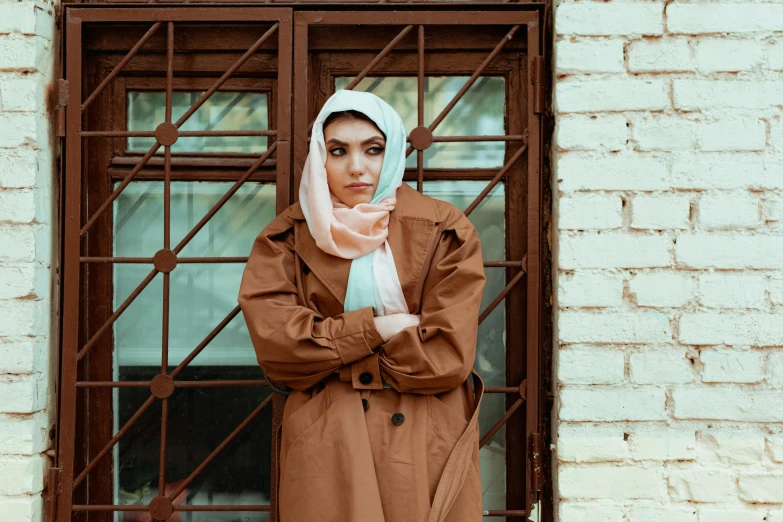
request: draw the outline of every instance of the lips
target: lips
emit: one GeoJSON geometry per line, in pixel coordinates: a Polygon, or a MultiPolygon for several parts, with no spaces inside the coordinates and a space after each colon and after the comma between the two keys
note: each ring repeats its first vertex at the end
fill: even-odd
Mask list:
{"type": "Polygon", "coordinates": [[[352,183],[346,186],[348,188],[354,188],[367,187],[371,185],[367,183],[354,182],[356,183],[352,183]]]}

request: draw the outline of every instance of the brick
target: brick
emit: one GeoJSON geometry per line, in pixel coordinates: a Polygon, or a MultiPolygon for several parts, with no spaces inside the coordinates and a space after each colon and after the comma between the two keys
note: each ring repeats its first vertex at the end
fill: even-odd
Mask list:
{"type": "Polygon", "coordinates": [[[695,268],[709,268],[744,269],[783,268],[783,237],[766,235],[744,236],[731,236],[715,234],[682,234],[677,239],[675,251],[677,260],[680,265],[695,268]]]}
{"type": "Polygon", "coordinates": [[[669,479],[669,491],[671,499],[677,501],[722,502],[736,497],[735,479],[732,471],[714,468],[684,468],[672,470],[669,479]]]}
{"type": "Polygon", "coordinates": [[[783,473],[741,473],[739,477],[739,494],[741,499],[749,502],[772,503],[783,503],[783,473]]]}
{"type": "Polygon", "coordinates": [[[36,181],[37,165],[38,164],[37,151],[33,149],[19,148],[11,150],[3,150],[0,154],[0,187],[7,188],[22,188],[33,187],[36,181]]]}
{"type": "Polygon", "coordinates": [[[659,467],[650,467],[607,465],[598,464],[587,467],[569,465],[561,467],[558,474],[559,491],[561,498],[602,499],[661,499],[662,495],[663,469],[659,467]]]}
{"type": "Polygon", "coordinates": [[[624,428],[610,425],[590,425],[563,423],[558,428],[557,456],[560,461],[581,463],[621,461],[630,457],[629,445],[625,438],[624,428]]]}
{"type": "Polygon", "coordinates": [[[765,441],[764,432],[753,427],[742,427],[733,429],[702,429],[698,448],[699,462],[715,462],[724,464],[728,467],[737,464],[755,464],[761,462],[765,448],[765,441]]]}
{"type": "Polygon", "coordinates": [[[560,382],[570,384],[603,384],[618,383],[624,381],[624,353],[618,349],[592,348],[585,349],[561,349],[558,353],[557,375],[560,382]]]}
{"type": "Polygon", "coordinates": [[[9,226],[0,224],[0,261],[33,261],[35,253],[35,239],[33,230],[29,227],[9,226]]]}
{"type": "Polygon", "coordinates": [[[719,154],[707,153],[705,154],[684,154],[674,160],[672,166],[671,184],[673,188],[695,190],[725,189],[726,190],[748,188],[769,188],[769,182],[767,178],[767,169],[757,156],[749,154],[719,154]]]}
{"type": "Polygon", "coordinates": [[[43,488],[44,458],[39,455],[34,456],[16,457],[0,457],[0,495],[20,495],[40,492],[43,488]]]}
{"type": "Polygon", "coordinates": [[[697,312],[683,314],[680,319],[679,332],[680,341],[687,344],[708,345],[715,345],[720,344],[746,346],[776,346],[783,345],[783,321],[780,321],[780,315],[775,313],[751,312],[743,313],[697,312]]]}
{"type": "Polygon", "coordinates": [[[54,13],[51,7],[45,3],[33,2],[20,2],[13,3],[0,3],[0,33],[8,33],[17,32],[23,34],[41,36],[45,38],[51,39],[55,28],[54,13]]]}
{"type": "Polygon", "coordinates": [[[555,59],[558,74],[577,73],[601,73],[624,72],[624,60],[623,41],[619,39],[596,39],[594,40],[580,40],[576,41],[562,40],[556,42],[555,59]]]}
{"type": "Polygon", "coordinates": [[[589,230],[610,229],[622,227],[622,212],[623,202],[619,196],[614,195],[588,194],[590,195],[576,194],[571,197],[564,197],[559,200],[558,228],[563,229],[572,229],[589,230]]]}
{"type": "Polygon", "coordinates": [[[773,386],[783,386],[783,350],[776,348],[769,355],[767,359],[767,365],[766,369],[767,373],[767,382],[773,386]]]}
{"type": "Polygon", "coordinates": [[[603,148],[614,151],[622,149],[626,145],[628,132],[627,120],[624,116],[615,114],[597,115],[569,114],[560,116],[556,122],[556,139],[557,147],[564,150],[591,150],[603,148]]]}
{"type": "Polygon", "coordinates": [[[628,68],[630,72],[680,72],[693,70],[688,41],[684,39],[663,39],[659,40],[638,40],[631,43],[628,47],[628,68]]]}
{"type": "Polygon", "coordinates": [[[667,418],[665,407],[665,392],[662,388],[648,387],[633,388],[629,387],[597,386],[584,387],[569,386],[561,388],[559,418],[563,421],[622,421],[626,420],[635,421],[662,420],[667,418]]]}
{"type": "MultiPolygon", "coordinates": [[[[41,110],[47,102],[45,95],[45,81],[43,77],[32,78],[13,75],[4,77],[0,75],[0,96],[2,96],[2,111],[9,111],[34,112],[41,110]]],[[[5,4],[0,4],[0,9],[1,7],[5,4]]]]}
{"type": "Polygon", "coordinates": [[[682,306],[692,299],[694,291],[694,283],[692,278],[684,273],[651,273],[647,274],[640,274],[632,277],[629,282],[629,292],[635,296],[636,303],[641,306],[652,307],[677,307],[682,306]]]}
{"type": "Polygon", "coordinates": [[[667,6],[667,28],[670,33],[695,34],[722,33],[744,33],[764,31],[778,31],[783,30],[783,5],[760,3],[702,3],[696,4],[674,3],[667,6]]]}
{"type": "Polygon", "coordinates": [[[662,507],[640,507],[631,508],[629,520],[636,522],[657,522],[661,521],[672,522],[696,522],[696,508],[662,507]]]}
{"type": "Polygon", "coordinates": [[[633,460],[694,460],[696,452],[696,439],[694,430],[669,427],[661,427],[655,426],[651,427],[637,426],[630,432],[629,441],[633,460]]]}
{"type": "Polygon", "coordinates": [[[764,55],[762,46],[759,42],[751,40],[732,40],[720,38],[699,38],[696,43],[694,51],[694,58],[698,70],[702,72],[731,72],[751,70],[759,67],[763,61],[764,55]]]}
{"type": "Polygon", "coordinates": [[[633,139],[635,140],[637,149],[643,151],[662,151],[691,150],[695,148],[697,141],[696,126],[693,121],[677,117],[666,116],[666,117],[655,116],[647,117],[632,121],[631,127],[633,139]]]}
{"type": "Polygon", "coordinates": [[[594,268],[631,268],[664,267],[671,265],[669,249],[672,241],[665,236],[621,234],[611,234],[568,236],[562,234],[561,238],[560,269],[594,268]]]}
{"type": "Polygon", "coordinates": [[[674,417],[680,419],[703,419],[758,422],[783,422],[783,391],[758,389],[740,385],[726,385],[698,386],[684,385],[679,387],[675,387],[672,393],[674,405],[674,417]]]}
{"type": "Polygon", "coordinates": [[[49,428],[46,413],[42,412],[30,415],[6,415],[0,414],[0,454],[7,455],[31,455],[45,451],[49,444],[49,428]]]}
{"type": "Polygon", "coordinates": [[[669,323],[669,319],[666,314],[655,312],[616,312],[601,314],[583,312],[561,311],[559,317],[558,328],[560,342],[613,343],[637,343],[666,342],[671,340],[672,333],[669,323]]]}
{"type": "Polygon", "coordinates": [[[10,497],[0,498],[0,510],[8,520],[16,522],[39,522],[43,519],[42,510],[42,498],[39,494],[34,496],[10,497]]]}
{"type": "Polygon", "coordinates": [[[38,71],[48,72],[47,68],[51,60],[51,43],[44,38],[36,36],[26,36],[15,34],[8,35],[0,35],[0,48],[4,49],[0,57],[0,69],[25,69],[29,71],[40,70],[38,71]]]}
{"type": "Polygon", "coordinates": [[[582,504],[572,502],[560,501],[558,506],[559,520],[563,522],[623,522],[626,520],[624,516],[624,511],[621,506],[586,503],[582,504]]]}
{"type": "Polygon", "coordinates": [[[765,122],[757,118],[727,118],[715,122],[703,124],[699,129],[700,133],[700,149],[707,151],[759,151],[764,150],[766,143],[766,127],[765,122]]]}
{"type": "Polygon", "coordinates": [[[558,278],[558,304],[562,307],[572,307],[585,306],[606,307],[621,306],[623,296],[623,276],[618,274],[599,272],[600,273],[579,271],[573,274],[560,274],[558,278]]]}
{"type": "Polygon", "coordinates": [[[31,263],[26,263],[15,266],[11,265],[0,265],[0,299],[11,299],[29,295],[33,293],[35,289],[36,277],[36,266],[31,263]]]}
{"type": "Polygon", "coordinates": [[[8,339],[0,341],[0,374],[13,374],[17,375],[46,372],[49,368],[49,345],[46,338],[23,335],[12,340],[8,339]]]}
{"type": "Polygon", "coordinates": [[[653,351],[631,354],[629,359],[630,365],[630,374],[632,382],[640,384],[663,384],[692,382],[695,378],[693,364],[687,357],[687,352],[682,349],[671,347],[663,347],[653,351]]]}
{"type": "Polygon", "coordinates": [[[773,70],[783,70],[783,41],[775,40],[771,40],[767,42],[766,50],[765,48],[767,59],[767,67],[773,70]]]}
{"type": "Polygon", "coordinates": [[[783,198],[772,195],[766,195],[762,201],[762,220],[768,225],[772,225],[779,226],[783,220],[783,198]]]}
{"type": "Polygon", "coordinates": [[[26,144],[34,144],[38,142],[37,121],[34,114],[24,113],[0,113],[0,148],[16,148],[26,144]]]}
{"type": "Polygon", "coordinates": [[[6,300],[0,301],[0,315],[4,320],[0,322],[0,336],[41,335],[47,335],[49,330],[48,299],[42,299],[40,300],[6,300]]]}
{"type": "Polygon", "coordinates": [[[616,155],[592,154],[574,152],[561,155],[558,161],[558,184],[560,191],[594,190],[623,190],[644,191],[663,190],[669,187],[669,169],[667,163],[657,156],[648,154],[625,153],[616,155]]]}
{"type": "Polygon", "coordinates": [[[690,216],[690,200],[687,196],[666,194],[667,195],[636,195],[631,202],[632,214],[631,228],[638,229],[659,230],[688,228],[690,216]]]}
{"type": "Polygon", "coordinates": [[[775,304],[783,304],[783,277],[773,275],[770,279],[768,290],[769,290],[770,297],[771,301],[775,304]]]}
{"type": "Polygon", "coordinates": [[[47,388],[44,381],[39,377],[31,376],[24,376],[4,377],[0,376],[0,413],[33,413],[41,410],[46,407],[47,397],[47,388]]]}
{"type": "Polygon", "coordinates": [[[35,217],[36,212],[35,199],[35,194],[33,190],[0,190],[0,221],[4,221],[24,223],[30,223],[35,217]]]}
{"type": "Polygon", "coordinates": [[[688,110],[737,108],[744,109],[763,109],[775,106],[783,96],[783,82],[769,81],[719,80],[706,80],[676,79],[672,82],[675,108],[688,110]]]}
{"type": "Polygon", "coordinates": [[[716,230],[721,229],[728,230],[758,227],[760,214],[759,205],[759,199],[756,195],[744,193],[720,193],[704,195],[698,203],[698,220],[701,227],[707,230],[716,230]]]}
{"type": "Polygon", "coordinates": [[[766,516],[766,512],[761,510],[743,509],[732,509],[722,508],[718,509],[714,508],[700,507],[698,513],[701,521],[716,522],[735,522],[739,521],[746,522],[772,522],[766,516]]]}
{"type": "MultiPolygon", "coordinates": [[[[781,118],[769,119],[770,129],[769,144],[773,150],[783,151],[783,121],[781,118]]],[[[783,49],[783,43],[780,43],[778,48],[783,49]]],[[[782,66],[780,70],[783,70],[782,66]]]]}
{"type": "Polygon", "coordinates": [[[556,10],[555,23],[555,33],[563,35],[629,35],[633,34],[656,35],[663,33],[663,5],[653,3],[615,3],[582,2],[578,3],[564,3],[559,5],[556,10]]]}
{"type": "Polygon", "coordinates": [[[710,274],[700,274],[699,279],[699,297],[701,304],[707,307],[732,308],[761,308],[765,306],[765,278],[759,275],[739,274],[714,273],[710,274]]]}
{"type": "Polygon", "coordinates": [[[771,436],[769,437],[769,441],[772,460],[776,462],[783,462],[783,435],[777,434],[779,435],[771,436]]]}
{"type": "Polygon", "coordinates": [[[663,80],[653,79],[603,79],[601,80],[586,81],[564,80],[556,83],[555,88],[556,111],[562,113],[579,112],[662,110],[669,106],[669,97],[666,91],[666,85],[663,80]]]}

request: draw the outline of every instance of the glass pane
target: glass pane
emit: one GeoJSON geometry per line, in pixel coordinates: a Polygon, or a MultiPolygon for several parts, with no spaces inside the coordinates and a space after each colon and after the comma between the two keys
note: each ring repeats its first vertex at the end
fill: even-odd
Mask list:
{"type": "MultiPolygon", "coordinates": [[[[501,302],[479,326],[475,367],[487,386],[506,386],[506,341],[505,308],[501,302]]],[[[482,253],[485,261],[501,261],[505,259],[505,185],[499,182],[471,213],[469,218],[476,228],[482,244],[482,253]]],[[[506,485],[505,429],[500,429],[480,451],[482,481],[484,496],[484,509],[505,509],[506,485]]],[[[464,211],[487,185],[488,181],[459,181],[424,181],[423,192],[432,197],[447,201],[464,211]]],[[[479,417],[480,433],[486,433],[505,413],[505,394],[485,394],[479,417]]],[[[481,310],[485,310],[506,285],[505,268],[484,268],[487,279],[482,299],[481,310]]],[[[415,189],[416,182],[406,182],[415,189]]]]}
{"type": "MultiPolygon", "coordinates": [[[[171,273],[169,363],[176,367],[234,308],[245,263],[182,263],[171,273]]],[[[243,257],[248,255],[256,236],[275,217],[275,186],[271,184],[245,183],[207,223],[182,251],[180,257],[243,257]]],[[[163,245],[163,182],[132,182],[115,201],[115,256],[152,257],[163,245]]],[[[120,366],[159,366],[161,358],[162,318],[162,276],[158,275],[114,324],[115,346],[115,359],[120,366]]],[[[173,182],[171,186],[171,230],[172,246],[177,244],[230,188],[232,183],[173,182]]],[[[191,364],[223,366],[251,366],[260,374],[246,325],[239,314],[191,364]]],[[[114,264],[115,309],[131,294],[152,268],[150,264],[114,264]]]]}
{"type": "MultiPolygon", "coordinates": [[[[504,117],[505,111],[505,78],[484,76],[477,80],[433,132],[435,136],[505,135],[504,117]]],[[[435,143],[424,152],[424,167],[429,168],[494,168],[503,166],[505,142],[467,142],[435,143]]],[[[392,106],[401,116],[408,133],[418,126],[418,90],[416,77],[366,77],[353,89],[374,93],[392,106]]],[[[452,100],[456,94],[468,81],[469,76],[426,76],[424,88],[424,122],[427,127],[452,100]]],[[[356,77],[335,77],[335,89],[344,89],[356,77]]],[[[416,168],[416,152],[408,155],[406,167],[416,168]]]]}
{"type": "MultiPolygon", "coordinates": [[[[268,130],[268,95],[264,93],[219,91],[212,94],[208,100],[179,128],[183,131],[235,130],[268,130]]],[[[189,152],[210,153],[261,153],[267,150],[268,138],[263,136],[214,137],[199,136],[195,137],[181,137],[170,147],[173,153],[189,152]]],[[[157,126],[165,121],[165,92],[143,91],[129,91],[127,98],[127,131],[154,131],[157,126]]],[[[197,91],[187,92],[175,91],[172,96],[172,122],[176,122],[188,109],[193,106],[205,91],[197,91]]],[[[128,151],[146,153],[156,141],[151,137],[129,137],[127,143],[128,151]]],[[[163,154],[164,150],[162,146],[156,154],[163,154]]]]}
{"type": "MultiPolygon", "coordinates": [[[[226,388],[178,388],[170,398],[167,434],[166,483],[167,494],[172,493],[204,460],[272,391],[265,387],[226,388]]],[[[263,505],[270,501],[271,453],[271,405],[257,417],[190,483],[174,503],[181,505],[263,505]]],[[[146,505],[158,494],[161,403],[157,400],[121,439],[115,450],[116,488],[116,503],[146,505]]],[[[268,512],[184,512],[176,515],[181,522],[232,522],[236,521],[261,522],[268,520],[268,512]]],[[[256,378],[255,372],[245,367],[228,368],[199,366],[184,370],[182,377],[187,380],[243,379],[256,378]]],[[[115,389],[115,396],[118,406],[115,430],[129,419],[149,396],[147,389],[115,389]]],[[[147,366],[125,366],[120,369],[122,380],[147,381],[157,373],[159,369],[147,366]]],[[[114,519],[123,522],[149,520],[146,512],[123,512],[114,519]]]]}

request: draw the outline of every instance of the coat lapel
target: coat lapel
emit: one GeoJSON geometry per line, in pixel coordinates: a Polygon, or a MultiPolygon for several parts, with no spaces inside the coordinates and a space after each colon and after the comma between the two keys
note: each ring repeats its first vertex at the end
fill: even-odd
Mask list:
{"type": "MultiPolygon", "coordinates": [[[[388,241],[394,257],[397,272],[410,313],[418,309],[423,281],[427,274],[422,272],[425,264],[433,255],[441,220],[434,201],[422,195],[404,183],[397,192],[397,205],[391,214],[388,241]]],[[[340,303],[344,306],[351,260],[337,257],[326,253],[319,248],[310,233],[298,202],[292,209],[291,216],[296,220],[295,229],[296,242],[294,248],[301,259],[340,303]]]]}

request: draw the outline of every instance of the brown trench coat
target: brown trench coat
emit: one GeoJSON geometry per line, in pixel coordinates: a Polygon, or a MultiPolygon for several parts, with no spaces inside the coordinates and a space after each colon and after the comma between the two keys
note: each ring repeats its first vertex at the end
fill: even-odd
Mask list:
{"type": "Polygon", "coordinates": [[[469,378],[475,354],[479,308],[485,280],[479,239],[471,222],[453,205],[427,197],[403,184],[390,220],[388,238],[410,313],[421,314],[421,325],[404,329],[385,344],[374,326],[372,307],[343,313],[350,261],[326,254],[315,244],[298,203],[289,207],[262,231],[255,241],[242,279],[239,300],[261,367],[274,382],[293,389],[285,404],[280,439],[278,503],[280,522],[481,522],[482,498],[478,449],[478,409],[484,386],[474,371],[475,391],[469,378]]]}

